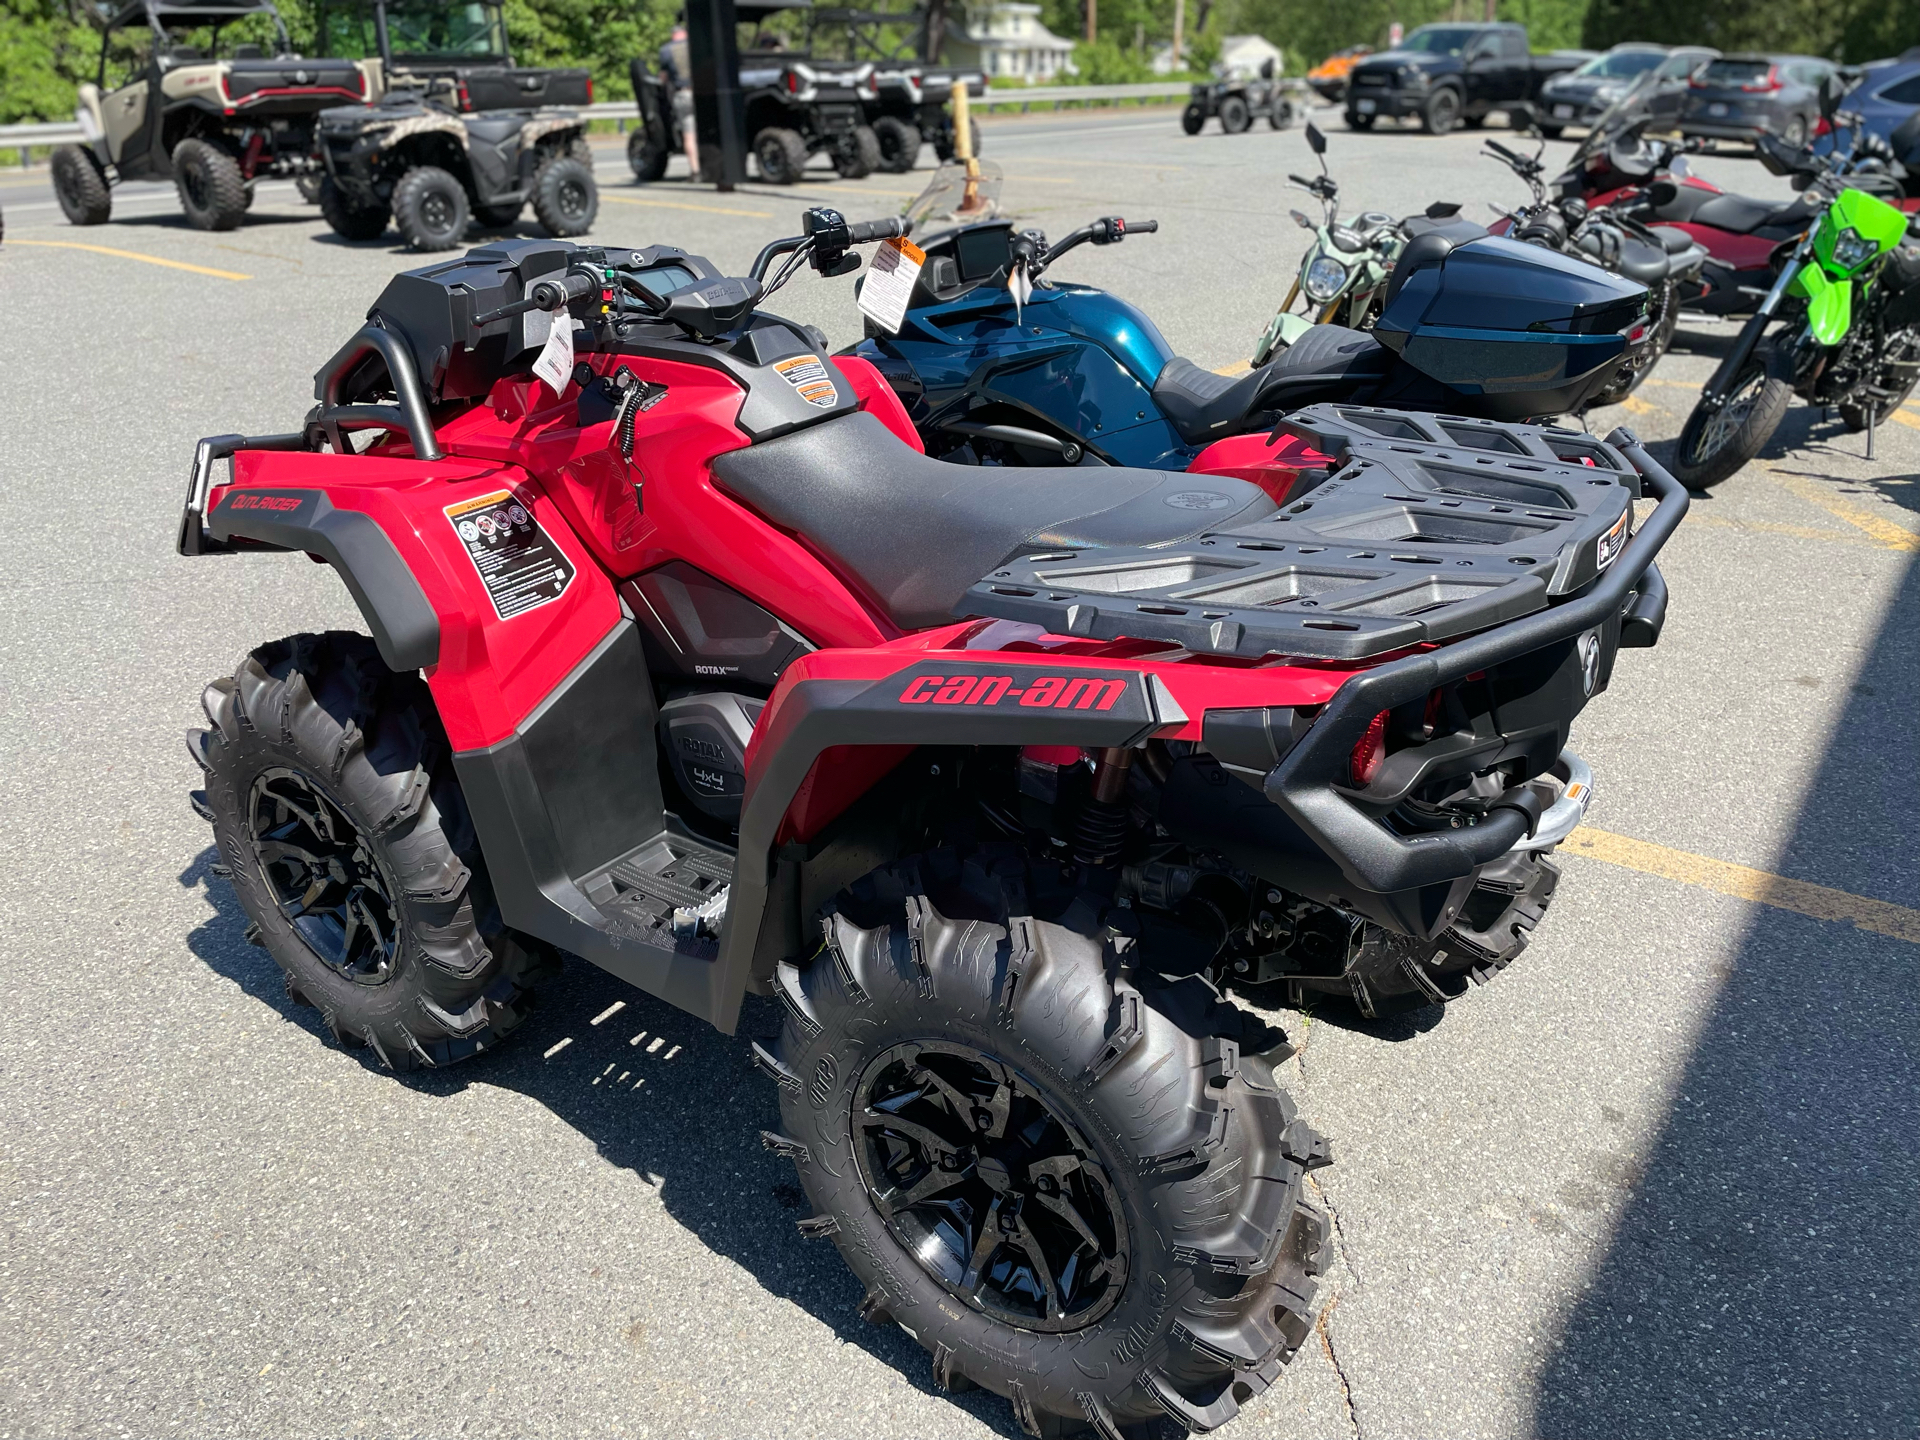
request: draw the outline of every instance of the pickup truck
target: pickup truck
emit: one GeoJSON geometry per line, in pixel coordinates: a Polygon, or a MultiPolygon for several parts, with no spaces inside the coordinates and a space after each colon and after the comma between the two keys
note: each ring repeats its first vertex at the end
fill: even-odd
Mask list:
{"type": "Polygon", "coordinates": [[[1507,23],[1468,24],[1440,23],[1418,27],[1397,48],[1368,57],[1354,67],[1347,92],[1345,116],[1349,128],[1368,130],[1380,116],[1417,117],[1427,132],[1442,135],[1459,123],[1478,128],[1492,111],[1505,111],[1516,128],[1523,128],[1532,118],[1541,86],[1551,77],[1572,70],[1589,57],[1581,52],[1532,55],[1525,26],[1507,23]]]}

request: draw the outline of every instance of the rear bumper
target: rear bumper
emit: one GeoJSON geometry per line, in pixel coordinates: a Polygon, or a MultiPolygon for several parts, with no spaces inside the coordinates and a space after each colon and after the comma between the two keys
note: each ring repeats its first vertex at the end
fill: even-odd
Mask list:
{"type": "Polygon", "coordinates": [[[1622,428],[1609,437],[1642,476],[1643,492],[1658,497],[1657,507],[1609,570],[1583,597],[1438,648],[1377,667],[1348,679],[1300,739],[1265,778],[1264,792],[1356,886],[1374,894],[1408,890],[1468,875],[1540,833],[1553,809],[1530,783],[1514,787],[1496,800],[1477,826],[1408,838],[1392,832],[1357,803],[1343,784],[1351,756],[1375,715],[1429,695],[1437,688],[1548,645],[1586,636],[1618,621],[1627,644],[1650,644],[1664,615],[1665,589],[1652,562],[1687,512],[1688,493],[1622,428]]]}

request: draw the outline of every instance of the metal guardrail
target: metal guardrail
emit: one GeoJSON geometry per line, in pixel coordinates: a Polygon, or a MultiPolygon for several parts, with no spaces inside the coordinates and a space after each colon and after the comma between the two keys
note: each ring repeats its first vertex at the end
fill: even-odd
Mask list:
{"type": "MultiPolygon", "coordinates": [[[[1022,111],[1037,107],[1057,108],[1066,103],[1096,104],[1130,100],[1168,100],[1186,97],[1190,89],[1188,81],[1165,81],[1139,84],[1031,87],[992,89],[969,103],[975,110],[1019,107],[1022,111]]],[[[24,165],[28,147],[77,143],[85,139],[79,124],[67,122],[0,125],[0,151],[18,148],[24,165]]],[[[581,113],[593,119],[631,120],[637,118],[635,104],[629,100],[578,107],[581,113]]]]}

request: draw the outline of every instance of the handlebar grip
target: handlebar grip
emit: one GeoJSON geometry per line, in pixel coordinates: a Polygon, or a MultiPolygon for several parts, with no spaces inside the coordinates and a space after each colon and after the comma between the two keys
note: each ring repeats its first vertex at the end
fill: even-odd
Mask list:
{"type": "Polygon", "coordinates": [[[1158,227],[1156,220],[1135,221],[1125,222],[1126,232],[1130,234],[1143,233],[1155,233],[1158,227]]]}
{"type": "Polygon", "coordinates": [[[902,217],[889,217],[876,220],[855,223],[849,226],[849,234],[853,244],[863,244],[898,237],[903,237],[910,233],[911,223],[902,217]]]}
{"type": "Polygon", "coordinates": [[[1290,181],[1304,188],[1311,188],[1313,182],[1297,174],[1289,173],[1288,178],[1290,181]]]}
{"type": "Polygon", "coordinates": [[[539,280],[529,289],[528,298],[535,308],[556,312],[573,300],[589,294],[596,286],[592,276],[576,273],[569,273],[560,278],[539,280]]]}

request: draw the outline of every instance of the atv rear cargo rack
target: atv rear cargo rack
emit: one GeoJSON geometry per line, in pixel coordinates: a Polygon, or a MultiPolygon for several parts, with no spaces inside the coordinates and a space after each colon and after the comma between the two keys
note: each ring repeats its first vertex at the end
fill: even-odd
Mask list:
{"type": "MultiPolygon", "coordinates": [[[[1292,413],[1274,432],[1300,436],[1338,463],[1335,473],[1265,519],[1166,547],[1058,551],[1023,556],[972,587],[958,609],[968,614],[1034,623],[1057,635],[1168,640],[1198,653],[1359,660],[1471,633],[1537,612],[1587,589],[1625,548],[1643,472],[1621,452],[1622,441],[1551,427],[1327,404],[1292,413]]],[[[1213,499],[1197,476],[1191,502],[1202,509],[1213,499]]]]}

